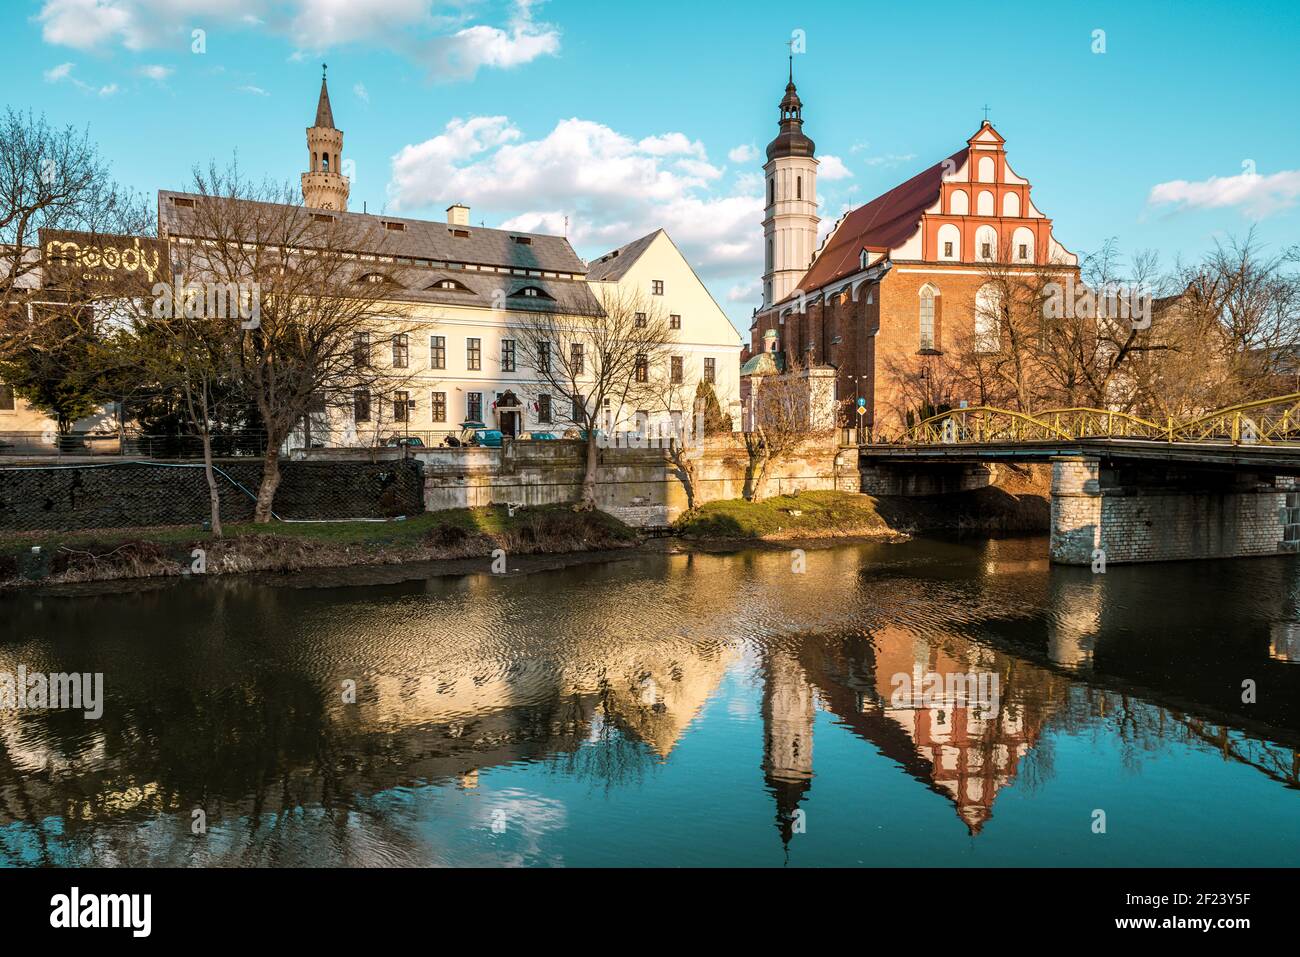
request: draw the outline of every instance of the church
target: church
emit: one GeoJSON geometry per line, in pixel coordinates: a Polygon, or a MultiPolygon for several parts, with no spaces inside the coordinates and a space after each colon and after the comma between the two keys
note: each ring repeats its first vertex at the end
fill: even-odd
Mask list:
{"type": "Polygon", "coordinates": [[[905,384],[900,369],[916,370],[919,379],[957,343],[974,337],[979,349],[995,353],[999,347],[998,308],[990,274],[993,269],[1025,274],[1052,272],[1078,277],[1078,258],[1055,239],[1052,221],[1033,204],[1030,182],[1010,167],[1002,135],[985,119],[961,149],[841,217],[818,247],[817,157],[814,141],[804,132],[803,105],[791,74],[779,107],[778,133],[766,149],[763,302],[755,311],[741,369],[743,398],[759,377],[789,372],[807,378],[814,424],[859,429],[859,440],[894,438],[937,405],[977,404],[973,395],[928,395],[923,402],[905,384]]]}

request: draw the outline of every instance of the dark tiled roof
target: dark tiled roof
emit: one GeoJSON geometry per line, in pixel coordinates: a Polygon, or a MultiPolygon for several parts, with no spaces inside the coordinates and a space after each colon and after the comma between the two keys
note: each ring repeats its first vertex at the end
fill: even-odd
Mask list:
{"type": "Polygon", "coordinates": [[[592,261],[587,268],[587,278],[591,280],[604,281],[616,281],[622,278],[628,270],[645,251],[662,230],[662,228],[627,244],[592,261]]]}
{"type": "MultiPolygon", "coordinates": [[[[600,313],[600,304],[583,278],[584,266],[565,238],[470,227],[454,227],[471,233],[466,239],[452,236],[446,223],[353,213],[327,213],[343,217],[345,225],[355,228],[356,252],[394,261],[358,260],[354,268],[358,279],[373,272],[392,280],[392,299],[489,308],[503,301],[509,310],[593,314],[600,313]],[[453,267],[455,263],[541,272],[564,273],[575,278],[520,275],[453,267]],[[462,291],[429,288],[441,279],[452,279],[466,289],[462,291]],[[530,285],[545,295],[529,296],[518,294],[530,285]],[[406,227],[400,231],[388,229],[384,223],[401,223],[406,227]],[[531,240],[526,244],[514,242],[514,236],[531,240]]],[[[192,210],[172,204],[174,197],[204,201],[204,197],[193,194],[159,191],[159,225],[168,237],[196,235],[192,210]]],[[[296,216],[321,215],[326,211],[290,206],[296,216]]],[[[257,203],[278,215],[282,215],[273,204],[257,203]]]]}
{"type": "Polygon", "coordinates": [[[886,251],[903,243],[915,232],[923,212],[939,198],[946,164],[952,163],[949,169],[959,169],[966,161],[968,148],[963,149],[847,214],[797,287],[807,293],[859,271],[860,254],[864,248],[876,251],[886,251]]]}
{"type": "MultiPolygon", "coordinates": [[[[350,212],[329,212],[302,207],[291,207],[302,217],[324,214],[336,216],[358,237],[358,252],[427,260],[435,262],[451,262],[580,275],[586,272],[586,267],[565,238],[553,236],[468,226],[452,227],[448,223],[391,216],[350,212]],[[401,224],[401,230],[388,229],[385,223],[401,224]],[[469,236],[453,236],[453,228],[469,236]]],[[[170,236],[192,235],[193,213],[172,204],[175,197],[204,201],[204,197],[189,193],[159,191],[159,226],[170,236]]]]}

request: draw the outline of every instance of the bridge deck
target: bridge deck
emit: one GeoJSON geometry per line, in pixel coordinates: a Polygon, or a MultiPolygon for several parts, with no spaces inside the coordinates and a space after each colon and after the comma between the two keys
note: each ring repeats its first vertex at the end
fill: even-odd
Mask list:
{"type": "Polygon", "coordinates": [[[1105,460],[1146,461],[1262,471],[1271,474],[1300,474],[1300,444],[1234,444],[1230,442],[1173,442],[1120,438],[1086,438],[1067,441],[1022,441],[999,443],[906,444],[860,445],[859,451],[862,458],[877,462],[972,463],[1002,460],[1045,461],[1057,456],[1096,456],[1105,460]]]}

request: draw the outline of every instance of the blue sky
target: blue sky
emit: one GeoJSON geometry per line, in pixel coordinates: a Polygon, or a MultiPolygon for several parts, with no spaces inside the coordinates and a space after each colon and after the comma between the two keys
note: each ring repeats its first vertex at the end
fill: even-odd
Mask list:
{"type": "Polygon", "coordinates": [[[666,227],[742,331],[757,300],[761,257],[761,150],[774,134],[788,39],[802,29],[807,49],[794,63],[807,127],[824,162],[818,190],[828,222],[956,150],[975,131],[986,103],[1015,169],[1032,182],[1034,199],[1068,249],[1085,254],[1114,236],[1125,252],[1156,248],[1165,262],[1197,256],[1217,239],[1251,228],[1275,251],[1300,240],[1300,7],[1293,2],[1066,4],[934,4],[790,3],[624,2],[477,0],[36,0],[11,6],[0,44],[0,76],[9,104],[88,128],[120,180],[141,191],[187,187],[193,165],[237,156],[246,174],[296,181],[306,162],[304,129],[313,119],[322,60],[329,62],[331,98],[354,179],[350,207],[437,218],[452,201],[468,203],[475,223],[543,231],[567,230],[579,253],[590,258],[659,226],[666,227]]]}

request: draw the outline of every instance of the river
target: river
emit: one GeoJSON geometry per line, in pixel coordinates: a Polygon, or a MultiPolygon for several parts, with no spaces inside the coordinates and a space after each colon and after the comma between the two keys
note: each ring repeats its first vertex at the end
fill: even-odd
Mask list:
{"type": "Polygon", "coordinates": [[[1289,557],[1083,569],[1050,566],[1043,538],[840,545],[801,553],[769,548],[724,554],[637,552],[605,560],[499,575],[483,572],[380,583],[364,573],[171,581],[138,588],[16,593],[1,597],[0,673],[103,673],[103,716],[90,720],[77,710],[0,709],[0,862],[10,865],[292,866],[297,865],[1294,865],[1300,858],[1300,559],[1289,557]]]}

